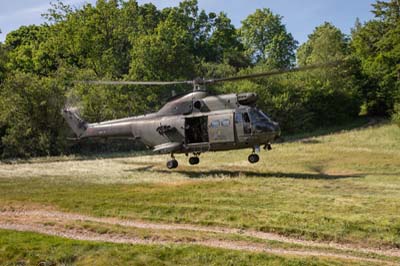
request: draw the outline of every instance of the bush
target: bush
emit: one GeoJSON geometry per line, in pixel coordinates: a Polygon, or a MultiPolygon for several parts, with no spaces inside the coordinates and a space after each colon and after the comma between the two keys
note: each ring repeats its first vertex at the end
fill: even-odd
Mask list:
{"type": "Polygon", "coordinates": [[[65,102],[63,85],[54,78],[40,78],[32,74],[16,73],[7,78],[2,86],[0,97],[2,101],[2,108],[0,111],[0,127],[3,135],[1,137],[1,157],[20,157],[39,156],[56,155],[65,149],[66,139],[64,121],[60,113],[65,102]]]}

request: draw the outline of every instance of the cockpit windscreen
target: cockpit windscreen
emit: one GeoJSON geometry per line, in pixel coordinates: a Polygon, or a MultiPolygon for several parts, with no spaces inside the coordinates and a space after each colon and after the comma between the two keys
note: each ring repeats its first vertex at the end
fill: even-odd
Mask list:
{"type": "Polygon", "coordinates": [[[253,122],[262,121],[272,122],[271,121],[271,120],[265,113],[258,109],[251,109],[249,113],[250,113],[250,116],[253,122]]]}

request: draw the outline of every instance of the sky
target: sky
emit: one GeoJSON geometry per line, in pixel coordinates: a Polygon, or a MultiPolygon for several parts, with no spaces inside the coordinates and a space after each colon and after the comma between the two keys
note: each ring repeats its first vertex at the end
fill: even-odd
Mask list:
{"type": "MultiPolygon", "coordinates": [[[[199,7],[209,12],[225,12],[237,28],[241,26],[241,21],[254,12],[258,8],[269,8],[275,13],[283,16],[283,22],[286,26],[288,30],[300,44],[307,41],[307,36],[312,33],[315,28],[326,21],[330,22],[341,29],[344,33],[349,34],[357,17],[363,22],[373,19],[372,9],[371,5],[376,0],[198,0],[199,7]]],[[[23,25],[40,24],[44,22],[41,16],[50,6],[49,4],[51,0],[0,0],[0,29],[2,32],[0,35],[0,42],[4,42],[7,33],[18,28],[23,25]]],[[[180,0],[137,0],[141,4],[151,2],[159,8],[163,8],[169,6],[176,6],[180,0]]],[[[64,0],[62,1],[76,7],[80,7],[86,2],[95,4],[95,0],[64,0]]]]}

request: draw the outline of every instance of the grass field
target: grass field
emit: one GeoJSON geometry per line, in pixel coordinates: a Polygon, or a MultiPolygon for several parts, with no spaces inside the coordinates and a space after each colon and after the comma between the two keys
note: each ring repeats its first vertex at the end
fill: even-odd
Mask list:
{"type": "MultiPolygon", "coordinates": [[[[31,160],[21,163],[0,163],[0,211],[42,209],[89,215],[93,217],[107,217],[155,222],[229,228],[274,233],[291,238],[341,244],[362,248],[386,249],[398,252],[400,247],[400,127],[388,124],[314,137],[299,141],[275,145],[271,152],[263,152],[260,164],[250,165],[247,161],[248,151],[238,151],[202,154],[200,166],[189,166],[185,156],[177,156],[181,167],[172,171],[165,169],[166,156],[124,156],[113,158],[97,158],[63,157],[31,160]]],[[[95,259],[105,263],[109,259],[118,260],[114,264],[123,264],[128,261],[138,265],[149,264],[174,265],[178,264],[253,265],[313,265],[328,264],[347,265],[343,259],[287,256],[281,256],[247,252],[232,251],[184,244],[168,246],[150,245],[131,245],[64,240],[54,237],[10,231],[0,231],[0,263],[5,264],[7,260],[15,263],[19,260],[36,261],[46,254],[47,246],[55,246],[57,257],[53,261],[62,261],[64,249],[66,254],[75,254],[73,250],[79,250],[70,264],[88,264],[95,259]],[[21,244],[30,252],[15,252],[21,244]]],[[[160,231],[146,232],[130,232],[143,239],[146,234],[168,239],[174,238],[160,231]]],[[[265,242],[267,246],[301,249],[288,244],[265,242]]],[[[219,236],[208,236],[205,232],[191,237],[206,239],[219,236]]],[[[185,233],[182,238],[189,238],[192,233],[185,233]]],[[[254,238],[242,241],[258,242],[254,238]]],[[[102,228],[98,223],[93,228],[102,228]]],[[[106,226],[105,232],[113,228],[106,226]]],[[[368,253],[366,257],[377,257],[368,253]]],[[[371,262],[358,262],[367,265],[371,262]]],[[[388,259],[398,262],[397,258],[388,259]]]]}
{"type": "MultiPolygon", "coordinates": [[[[6,247],[4,250],[0,249],[0,264],[3,265],[172,265],[245,265],[288,265],[292,266],[331,265],[344,265],[345,262],[336,261],[331,259],[312,258],[312,259],[277,256],[265,254],[249,253],[245,253],[237,251],[229,251],[221,249],[214,249],[193,245],[154,245],[150,246],[146,245],[130,245],[114,244],[78,241],[46,236],[30,233],[20,233],[0,230],[0,246],[6,247]]],[[[366,264],[354,262],[354,265],[369,265],[366,264]]]]}

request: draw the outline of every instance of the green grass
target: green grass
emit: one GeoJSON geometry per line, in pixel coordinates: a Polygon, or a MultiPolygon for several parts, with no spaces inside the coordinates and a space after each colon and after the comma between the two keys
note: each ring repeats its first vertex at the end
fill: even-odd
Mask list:
{"type": "Polygon", "coordinates": [[[177,156],[182,166],[174,171],[165,170],[165,156],[147,156],[128,158],[95,159],[75,161],[49,162],[43,161],[26,164],[0,164],[0,207],[43,204],[65,211],[75,212],[98,216],[121,217],[157,221],[227,226],[238,228],[249,228],[303,238],[355,243],[368,247],[400,247],[400,128],[392,124],[317,137],[300,142],[275,145],[273,151],[262,154],[262,161],[257,165],[249,165],[247,159],[248,151],[237,151],[203,154],[200,166],[188,167],[185,156],[177,156]]]}
{"type": "MultiPolygon", "coordinates": [[[[294,258],[246,252],[233,251],[229,251],[221,249],[207,248],[194,245],[167,245],[163,246],[151,245],[150,246],[121,244],[101,243],[85,241],[77,241],[31,233],[24,233],[0,230],[0,265],[153,265],[236,265],[288,265],[293,266],[300,265],[304,266],[313,265],[346,265],[346,261],[316,258],[294,258]]],[[[368,263],[360,263],[352,262],[352,265],[371,265],[368,263]]]]}
{"type": "MultiPolygon", "coordinates": [[[[332,247],[313,247],[292,243],[282,242],[274,240],[264,240],[259,238],[237,234],[227,234],[181,230],[163,230],[145,229],[116,225],[112,225],[104,223],[85,221],[76,221],[66,223],[62,226],[71,230],[82,232],[86,231],[102,235],[106,234],[116,236],[131,237],[146,240],[165,241],[173,243],[180,242],[180,243],[197,241],[222,241],[236,243],[247,243],[251,245],[262,246],[274,249],[297,251],[319,252],[333,254],[355,256],[360,258],[384,260],[390,262],[400,262],[399,258],[392,257],[371,253],[362,252],[356,249],[352,250],[343,250],[332,247]]],[[[58,226],[54,223],[50,223],[45,222],[44,224],[51,227],[58,226]]]]}

